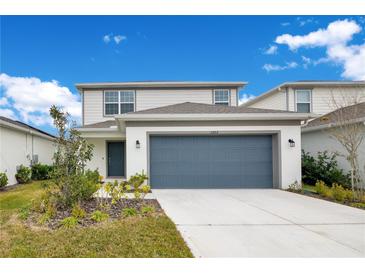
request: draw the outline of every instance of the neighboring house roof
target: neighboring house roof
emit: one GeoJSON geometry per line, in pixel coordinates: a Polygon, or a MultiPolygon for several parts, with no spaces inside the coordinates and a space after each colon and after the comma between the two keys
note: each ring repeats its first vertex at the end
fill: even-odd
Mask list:
{"type": "Polygon", "coordinates": [[[335,126],[339,117],[341,117],[341,121],[348,122],[349,124],[359,122],[365,122],[365,102],[353,105],[341,108],[326,114],[322,116],[312,120],[304,127],[303,126],[303,131],[310,131],[317,130],[330,127],[335,126]]]}
{"type": "Polygon", "coordinates": [[[39,129],[29,125],[22,122],[10,119],[6,117],[0,116],[0,125],[5,125],[12,128],[21,129],[42,135],[46,135],[47,137],[56,138],[55,136],[39,129]]]}
{"type": "Polygon", "coordinates": [[[248,82],[234,81],[226,82],[222,81],[210,82],[196,81],[198,82],[184,81],[136,81],[132,82],[110,82],[88,83],[79,83],[75,85],[78,90],[82,91],[85,89],[91,89],[124,88],[184,88],[188,87],[193,88],[208,88],[217,87],[228,88],[230,87],[235,88],[239,88],[245,86],[248,82]]]}
{"type": "Polygon", "coordinates": [[[365,81],[338,81],[312,80],[300,80],[302,81],[285,82],[254,98],[242,104],[241,106],[250,106],[250,105],[259,101],[267,97],[276,92],[281,91],[285,88],[288,87],[302,88],[325,87],[348,87],[346,86],[355,87],[365,87],[365,81]]]}
{"type": "Polygon", "coordinates": [[[288,111],[278,110],[251,108],[245,108],[223,105],[217,105],[198,103],[184,102],[186,103],[182,103],[161,107],[153,108],[135,112],[129,113],[134,115],[143,114],[210,114],[231,113],[292,113],[288,111]]]}

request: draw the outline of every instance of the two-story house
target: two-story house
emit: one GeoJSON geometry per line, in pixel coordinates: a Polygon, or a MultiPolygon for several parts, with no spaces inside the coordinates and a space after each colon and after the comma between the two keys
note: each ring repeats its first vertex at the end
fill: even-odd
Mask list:
{"type": "Polygon", "coordinates": [[[238,107],[238,92],[245,86],[246,82],[122,82],[120,83],[85,83],[76,85],[82,96],[82,126],[78,129],[88,141],[95,145],[93,158],[88,167],[94,169],[98,168],[100,173],[108,180],[128,178],[138,172],[145,171],[149,177],[149,183],[152,188],[285,188],[290,184],[301,179],[300,153],[301,149],[300,122],[311,118],[310,114],[278,110],[238,107]]]}
{"type": "MultiPolygon", "coordinates": [[[[365,81],[299,81],[284,83],[243,104],[243,107],[268,108],[282,110],[286,110],[307,113],[311,112],[320,116],[306,124],[303,124],[302,131],[302,146],[303,150],[314,155],[321,151],[335,152],[339,154],[338,160],[339,166],[347,172],[350,172],[350,166],[346,158],[347,153],[344,147],[334,138],[332,133],[337,124],[336,119],[345,107],[349,122],[358,124],[365,137],[365,81]]],[[[365,179],[365,141],[358,147],[358,152],[360,171],[365,179]]]]}
{"type": "Polygon", "coordinates": [[[300,112],[307,113],[311,112],[315,114],[322,115],[335,110],[340,106],[350,105],[356,102],[365,102],[365,81],[297,81],[295,82],[286,82],[248,101],[241,106],[246,107],[265,108],[300,112]]]}

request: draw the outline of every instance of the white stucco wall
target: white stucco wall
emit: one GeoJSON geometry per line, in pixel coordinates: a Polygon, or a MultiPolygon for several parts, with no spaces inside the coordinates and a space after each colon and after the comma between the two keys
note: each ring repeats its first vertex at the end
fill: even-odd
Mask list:
{"type": "Polygon", "coordinates": [[[103,176],[105,181],[114,181],[115,179],[116,178],[111,179],[107,178],[107,141],[125,141],[125,137],[114,137],[112,138],[86,138],[88,142],[89,143],[94,145],[93,156],[91,161],[87,163],[87,168],[93,170],[98,169],[99,172],[101,176],[103,176]]]}
{"type": "Polygon", "coordinates": [[[22,165],[29,166],[33,155],[37,154],[39,162],[45,164],[52,164],[52,159],[54,151],[54,146],[52,141],[32,134],[5,127],[0,127],[0,172],[6,172],[8,179],[8,185],[17,184],[15,177],[17,166],[22,165]]]}
{"type": "Polygon", "coordinates": [[[154,127],[150,126],[140,127],[127,127],[126,132],[126,146],[127,160],[126,173],[128,177],[143,170],[148,172],[148,133],[161,132],[167,133],[170,132],[203,132],[218,131],[221,135],[225,132],[240,132],[240,133],[276,131],[280,132],[280,142],[279,146],[280,156],[281,188],[286,188],[295,181],[301,182],[301,135],[300,126],[284,126],[207,126],[169,127],[154,127]],[[296,143],[295,147],[289,147],[288,139],[294,139],[296,143]],[[141,145],[138,150],[135,145],[137,139],[139,140],[141,145]]]}
{"type": "MultiPolygon", "coordinates": [[[[338,152],[342,155],[346,155],[346,151],[340,143],[334,138],[333,138],[328,130],[316,130],[318,131],[306,132],[302,132],[302,147],[304,151],[308,152],[314,156],[320,151],[338,152]]],[[[359,163],[363,178],[365,179],[365,139],[359,148],[359,163]]],[[[339,166],[346,172],[350,171],[350,166],[348,162],[344,156],[337,157],[339,166]]],[[[363,132],[365,137],[365,126],[363,132]]]]}

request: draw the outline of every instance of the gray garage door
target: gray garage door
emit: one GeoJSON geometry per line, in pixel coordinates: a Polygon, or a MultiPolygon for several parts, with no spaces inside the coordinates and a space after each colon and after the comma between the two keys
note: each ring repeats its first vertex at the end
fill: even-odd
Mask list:
{"type": "Polygon", "coordinates": [[[273,188],[272,149],[272,137],[267,135],[248,135],[244,136],[150,136],[150,182],[152,188],[273,188]]]}

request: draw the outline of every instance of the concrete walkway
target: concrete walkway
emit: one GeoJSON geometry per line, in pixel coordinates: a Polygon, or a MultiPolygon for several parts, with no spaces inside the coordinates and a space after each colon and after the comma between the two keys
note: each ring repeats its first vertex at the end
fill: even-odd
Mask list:
{"type": "Polygon", "coordinates": [[[222,190],[152,190],[154,194],[167,214],[176,224],[182,235],[196,257],[365,257],[365,211],[313,198],[278,190],[265,190],[247,189],[231,190],[226,189],[222,190]]]}

